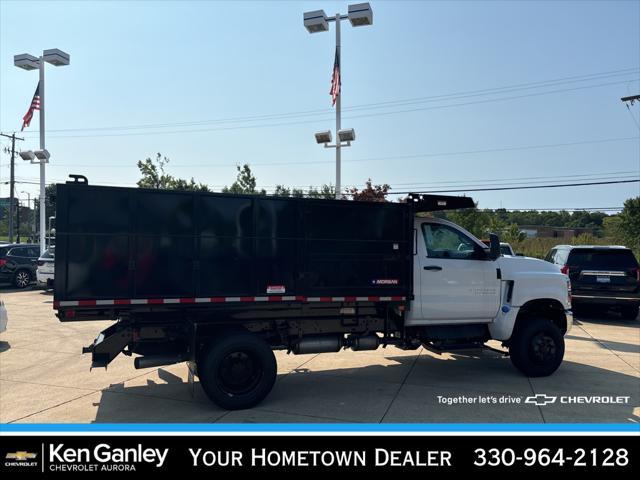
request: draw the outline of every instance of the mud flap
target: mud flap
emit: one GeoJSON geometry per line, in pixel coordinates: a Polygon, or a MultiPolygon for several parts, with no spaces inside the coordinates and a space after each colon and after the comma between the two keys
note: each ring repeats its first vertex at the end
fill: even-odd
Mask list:
{"type": "Polygon", "coordinates": [[[189,390],[192,398],[196,397],[195,396],[195,377],[197,374],[196,363],[192,361],[187,361],[188,375],[188,380],[189,390]]]}
{"type": "Polygon", "coordinates": [[[92,353],[92,361],[91,368],[105,367],[132,341],[133,333],[131,328],[117,323],[101,332],[91,345],[82,349],[83,354],[88,353],[92,353]]]}

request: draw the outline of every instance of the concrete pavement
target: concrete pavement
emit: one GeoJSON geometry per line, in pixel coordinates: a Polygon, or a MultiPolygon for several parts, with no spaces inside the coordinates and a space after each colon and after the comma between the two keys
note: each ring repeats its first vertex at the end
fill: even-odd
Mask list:
{"type": "Polygon", "coordinates": [[[494,352],[471,352],[437,355],[423,349],[407,352],[391,347],[375,351],[296,356],[276,352],[280,373],[273,391],[262,404],[251,410],[227,412],[210,403],[196,381],[192,394],[187,382],[187,370],[184,364],[136,371],[131,359],[121,355],[107,369],[89,370],[90,358],[80,354],[81,347],[89,344],[110,322],[60,323],[53,314],[51,294],[38,290],[13,291],[4,289],[0,293],[7,306],[9,318],[8,330],[0,336],[0,422],[72,423],[113,422],[258,422],[263,423],[310,422],[450,422],[455,423],[478,422],[640,422],[640,321],[623,321],[615,317],[579,319],[567,338],[565,362],[552,377],[528,379],[515,370],[508,359],[494,352]],[[542,406],[524,402],[525,398],[544,393],[550,397],[599,395],[630,396],[627,404],[563,404],[558,401],[542,406]]]}

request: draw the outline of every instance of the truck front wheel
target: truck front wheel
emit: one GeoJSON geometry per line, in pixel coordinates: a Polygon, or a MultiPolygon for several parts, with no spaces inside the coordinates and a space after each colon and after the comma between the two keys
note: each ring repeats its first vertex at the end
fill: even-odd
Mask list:
{"type": "Polygon", "coordinates": [[[234,332],[216,338],[206,349],[197,365],[198,374],[203,388],[208,397],[217,405],[228,410],[234,410],[251,408],[261,402],[270,392],[275,382],[277,371],[277,366],[274,354],[268,344],[258,336],[245,332],[234,332]]]}
{"type": "Polygon", "coordinates": [[[563,360],[565,347],[563,335],[558,327],[550,321],[542,318],[525,318],[518,323],[514,330],[510,346],[510,358],[515,367],[528,377],[542,377],[550,375],[557,370],[563,360]]]}

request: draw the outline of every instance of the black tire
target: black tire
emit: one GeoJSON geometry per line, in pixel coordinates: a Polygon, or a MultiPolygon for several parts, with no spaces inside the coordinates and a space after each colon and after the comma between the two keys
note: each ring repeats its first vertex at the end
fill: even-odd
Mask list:
{"type": "Polygon", "coordinates": [[[25,289],[31,282],[32,278],[31,273],[27,270],[22,269],[17,271],[14,275],[13,283],[16,288],[25,289]]]}
{"type": "Polygon", "coordinates": [[[620,308],[622,318],[625,319],[630,320],[634,320],[637,318],[640,311],[640,305],[627,305],[620,308]]]}
{"type": "Polygon", "coordinates": [[[513,333],[510,348],[510,358],[515,367],[528,377],[541,377],[548,376],[555,372],[562,362],[565,348],[563,335],[558,327],[549,320],[542,318],[523,318],[516,326],[513,333]]]}
{"type": "Polygon", "coordinates": [[[246,332],[231,332],[215,338],[203,353],[197,365],[197,370],[203,389],[212,402],[223,408],[230,410],[246,409],[254,406],[261,402],[270,392],[275,382],[277,373],[277,364],[273,352],[267,343],[256,335],[246,332]]]}

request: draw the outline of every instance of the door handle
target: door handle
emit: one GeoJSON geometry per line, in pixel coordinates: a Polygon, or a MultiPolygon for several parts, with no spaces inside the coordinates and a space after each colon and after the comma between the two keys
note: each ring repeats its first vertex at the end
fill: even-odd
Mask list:
{"type": "Polygon", "coordinates": [[[442,267],[440,266],[434,265],[430,265],[428,266],[424,266],[423,268],[424,270],[433,271],[441,271],[442,269],[442,267]]]}

